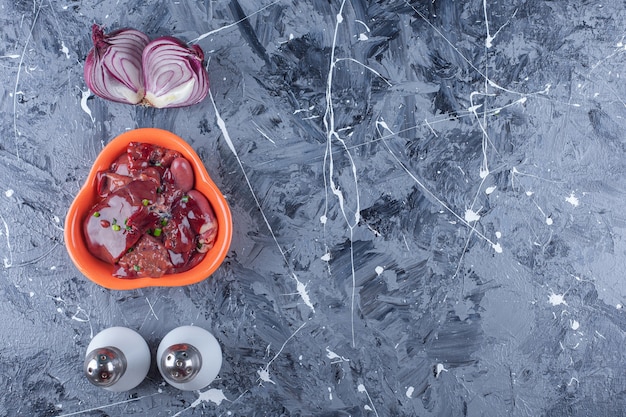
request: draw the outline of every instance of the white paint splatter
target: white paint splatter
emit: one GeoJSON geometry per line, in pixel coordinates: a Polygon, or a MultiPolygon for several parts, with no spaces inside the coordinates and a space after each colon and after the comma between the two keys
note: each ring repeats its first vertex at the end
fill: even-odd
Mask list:
{"type": "Polygon", "coordinates": [[[487,49],[491,48],[493,44],[492,43],[495,38],[495,34],[492,36],[490,32],[489,25],[489,19],[488,17],[486,0],[483,0],[483,10],[485,21],[486,37],[485,42],[485,46],[487,49]]]}
{"type": "Polygon", "coordinates": [[[571,324],[571,328],[574,330],[578,330],[580,326],[580,323],[576,320],[572,320],[571,324]]]}
{"type": "MultiPolygon", "coordinates": [[[[3,264],[4,268],[10,268],[13,264],[13,254],[10,239],[10,233],[8,225],[3,216],[0,213],[0,220],[2,221],[4,228],[4,233],[6,240],[6,246],[8,251],[9,257],[3,257],[3,264]]],[[[0,235],[4,234],[0,229],[0,235]]]]}
{"type": "Polygon", "coordinates": [[[83,309],[79,306],[77,306],[77,308],[76,312],[72,315],[71,319],[80,322],[89,322],[90,320],[88,313],[83,309]]]}
{"type": "Polygon", "coordinates": [[[296,109],[293,113],[294,115],[299,113],[304,112],[313,111],[315,108],[315,106],[313,105],[305,109],[306,108],[296,109]]]}
{"type": "Polygon", "coordinates": [[[496,186],[490,186],[485,189],[485,193],[488,195],[492,194],[497,188],[496,186]]]}
{"type": "Polygon", "coordinates": [[[293,273],[293,277],[297,283],[296,285],[298,293],[302,299],[305,304],[315,313],[315,309],[310,299],[310,297],[307,291],[306,290],[306,285],[299,281],[296,275],[294,274],[293,273]]]}
{"type": "Polygon", "coordinates": [[[149,307],[149,309],[151,313],[158,322],[159,319],[155,311],[154,310],[154,304],[150,302],[151,301],[147,298],[149,297],[145,297],[145,299],[149,307]]]}
{"type": "Polygon", "coordinates": [[[270,143],[275,144],[275,141],[271,138],[264,132],[262,130],[254,121],[252,123],[256,126],[256,130],[266,139],[270,142],[270,143]]]}
{"type": "Polygon", "coordinates": [[[331,401],[333,400],[332,389],[331,387],[326,388],[328,389],[329,395],[329,400],[331,401]]]}
{"type": "Polygon", "coordinates": [[[14,192],[14,190],[13,189],[9,189],[5,191],[5,196],[9,198],[13,196],[14,192]]]}
{"type": "Polygon", "coordinates": [[[85,91],[81,91],[82,94],[81,99],[81,107],[84,112],[89,116],[93,124],[95,121],[95,119],[92,115],[91,111],[87,105],[87,101],[88,99],[91,95],[91,91],[89,89],[85,91]]]}
{"type": "Polygon", "coordinates": [[[564,298],[564,294],[556,294],[552,292],[549,297],[549,303],[553,306],[564,305],[568,306],[564,298]]]}
{"type": "Polygon", "coordinates": [[[577,207],[579,204],[580,203],[574,192],[570,192],[572,193],[564,200],[566,201],[572,205],[572,206],[577,207]]]}
{"type": "Polygon", "coordinates": [[[467,209],[465,212],[464,218],[466,222],[471,223],[469,222],[474,222],[479,220],[481,216],[477,213],[471,209],[467,209]]]}
{"type": "Polygon", "coordinates": [[[321,258],[321,260],[326,261],[324,262],[329,262],[331,258],[331,257],[330,253],[328,253],[324,254],[321,258]]]}
{"type": "Polygon", "coordinates": [[[492,244],[492,247],[496,253],[502,253],[503,251],[502,247],[500,243],[496,243],[492,244]]]}
{"type": "Polygon", "coordinates": [[[578,386],[580,384],[579,380],[577,378],[573,377],[572,377],[568,383],[567,385],[570,386],[575,382],[578,386]]]}
{"type": "Polygon", "coordinates": [[[320,215],[320,221],[322,224],[326,224],[327,222],[327,217],[326,215],[322,215],[321,217],[320,215]]]}
{"type": "Polygon", "coordinates": [[[553,223],[553,219],[550,217],[546,217],[546,224],[548,225],[552,225],[553,223]]]}
{"type": "Polygon", "coordinates": [[[375,269],[376,274],[379,276],[384,272],[384,268],[380,266],[377,266],[375,269]]]}
{"type": "Polygon", "coordinates": [[[337,354],[329,349],[329,347],[326,347],[327,355],[326,355],[329,359],[334,360],[330,363],[350,362],[348,361],[350,360],[346,358],[337,354]]]}
{"type": "Polygon", "coordinates": [[[435,377],[440,377],[438,376],[442,373],[440,372],[448,372],[448,371],[444,366],[442,363],[438,363],[435,368],[435,377]]]}
{"type": "MultiPolygon", "coordinates": [[[[471,106],[467,108],[467,111],[472,113],[476,113],[476,111],[482,107],[482,104],[477,104],[472,106],[471,106]]],[[[475,91],[471,93],[471,95],[478,94],[480,94],[476,91],[475,91]]]]}
{"type": "MultiPolygon", "coordinates": [[[[510,20],[509,18],[502,26],[501,25],[498,29],[493,35],[490,33],[489,26],[489,20],[487,12],[487,1],[483,0],[483,9],[485,21],[486,34],[485,45],[487,49],[491,48],[493,45],[493,41],[502,29],[509,24],[510,20]]],[[[513,18],[517,13],[517,8],[512,15],[513,18]]]]}
{"type": "Polygon", "coordinates": [[[360,41],[364,41],[369,39],[367,35],[365,33],[361,33],[358,38],[360,41]]]}
{"type": "Polygon", "coordinates": [[[405,395],[409,398],[411,398],[413,394],[414,390],[414,387],[410,385],[406,391],[405,395]]]}
{"type": "Polygon", "coordinates": [[[269,378],[269,371],[266,367],[265,369],[259,369],[257,372],[258,376],[259,374],[259,379],[265,382],[269,382],[270,383],[275,384],[275,382],[269,378]]]}
{"type": "Polygon", "coordinates": [[[64,53],[67,59],[70,59],[69,50],[66,45],[65,45],[63,41],[61,43],[61,47],[60,51],[64,53]]]}
{"type": "Polygon", "coordinates": [[[218,389],[211,389],[200,393],[198,399],[190,405],[194,408],[199,405],[203,402],[207,402],[210,401],[217,405],[221,404],[223,400],[229,400],[225,396],[222,390],[218,389]]]}
{"type": "MultiPolygon", "coordinates": [[[[199,392],[199,397],[188,407],[184,409],[173,415],[173,417],[178,417],[188,410],[196,407],[205,402],[211,401],[217,405],[220,405],[223,400],[228,400],[223,393],[222,390],[216,389],[210,389],[204,392],[199,392]]],[[[163,389],[159,388],[157,393],[161,394],[163,389]]],[[[227,415],[230,415],[230,412],[227,412],[227,415]]]]}

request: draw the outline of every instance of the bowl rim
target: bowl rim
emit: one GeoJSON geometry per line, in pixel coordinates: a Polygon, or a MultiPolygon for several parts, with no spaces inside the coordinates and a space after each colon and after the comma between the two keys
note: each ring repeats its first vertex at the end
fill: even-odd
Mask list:
{"type": "Polygon", "coordinates": [[[196,152],[184,139],[169,131],[156,128],[138,128],[121,133],[110,141],[101,151],[96,158],[83,185],[72,202],[67,212],[64,229],[65,246],[71,259],[79,271],[94,283],[106,288],[116,290],[129,290],[150,287],[164,287],[183,286],[201,282],[213,274],[223,262],[229,250],[233,232],[231,211],[226,200],[209,175],[202,161],[196,152]],[[153,144],[178,151],[191,163],[195,177],[194,188],[206,196],[213,208],[218,225],[218,233],[214,246],[197,266],[187,271],[156,278],[117,278],[112,275],[112,265],[98,259],[89,252],[86,245],[82,226],[85,214],[96,202],[95,182],[98,171],[108,169],[113,161],[124,152],[129,142],[141,142],[153,144]]]}

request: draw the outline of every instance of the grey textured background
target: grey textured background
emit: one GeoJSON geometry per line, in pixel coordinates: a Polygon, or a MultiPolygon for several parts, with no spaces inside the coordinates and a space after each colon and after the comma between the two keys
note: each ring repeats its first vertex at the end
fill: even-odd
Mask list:
{"type": "Polygon", "coordinates": [[[626,5],[625,1],[320,1],[190,1],[0,0],[0,261],[0,414],[15,416],[195,416],[611,416],[626,415],[625,283],[626,101],[626,5]],[[193,145],[232,207],[235,229],[231,250],[222,267],[206,281],[189,287],[112,291],[94,285],[75,270],[63,246],[64,216],[98,152],[117,134],[140,126],[172,130],[193,145]],[[155,110],[112,103],[90,95],[82,77],[93,22],[115,29],[129,25],[151,36],[172,35],[200,45],[206,51],[212,98],[190,108],[155,110]],[[213,331],[225,353],[219,379],[202,392],[181,392],[165,384],[154,365],[143,384],[128,393],[109,393],[90,385],[80,372],[86,347],[95,333],[110,326],[128,326],[146,338],[153,352],[167,331],[188,323],[213,331]]]}

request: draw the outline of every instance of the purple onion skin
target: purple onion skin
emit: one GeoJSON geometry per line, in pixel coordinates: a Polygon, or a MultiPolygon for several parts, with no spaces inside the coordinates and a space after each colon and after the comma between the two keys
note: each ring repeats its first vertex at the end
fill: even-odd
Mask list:
{"type": "Polygon", "coordinates": [[[140,31],[128,28],[120,29],[106,35],[100,26],[93,24],[92,29],[92,38],[94,46],[87,55],[84,68],[84,75],[87,86],[96,95],[102,98],[117,102],[129,104],[138,104],[143,100],[145,93],[143,81],[143,70],[141,58],[141,53],[149,41],[148,37],[140,31]]]}
{"type": "Polygon", "coordinates": [[[204,56],[202,49],[197,45],[189,47],[179,39],[169,36],[164,36],[151,41],[145,48],[142,55],[144,70],[144,84],[146,88],[145,104],[158,108],[169,108],[187,106],[199,103],[206,97],[209,87],[208,74],[203,64],[204,56]]]}

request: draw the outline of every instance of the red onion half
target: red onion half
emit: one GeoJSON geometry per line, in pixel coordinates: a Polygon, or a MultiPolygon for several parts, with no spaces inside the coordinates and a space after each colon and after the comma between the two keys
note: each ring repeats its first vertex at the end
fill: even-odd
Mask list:
{"type": "Polygon", "coordinates": [[[146,35],[133,29],[122,29],[106,35],[98,25],[92,27],[94,47],[87,56],[84,72],[87,85],[94,94],[104,99],[131,104],[141,104],[158,108],[189,106],[200,102],[206,97],[209,87],[208,75],[203,65],[204,53],[197,44],[190,47],[177,38],[167,36],[158,38],[150,42],[146,35]]]}
{"type": "Polygon", "coordinates": [[[146,87],[145,101],[150,105],[157,108],[185,106],[195,104],[203,100],[207,96],[209,85],[208,75],[203,66],[204,55],[202,49],[196,45],[189,47],[177,38],[166,36],[151,41],[143,51],[144,82],[146,87]]]}
{"type": "Polygon", "coordinates": [[[87,85],[94,94],[103,98],[122,103],[137,104],[143,100],[145,93],[143,80],[142,57],[142,52],[150,39],[143,33],[133,29],[121,29],[106,35],[98,25],[92,25],[92,38],[94,46],[87,56],[84,68],[84,74],[87,85]]]}

